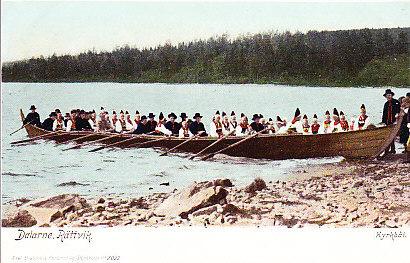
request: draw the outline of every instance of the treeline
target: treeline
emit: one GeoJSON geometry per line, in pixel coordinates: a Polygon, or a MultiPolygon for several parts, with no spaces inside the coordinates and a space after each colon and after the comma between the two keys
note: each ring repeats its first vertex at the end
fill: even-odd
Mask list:
{"type": "Polygon", "coordinates": [[[401,86],[410,85],[409,76],[408,36],[410,28],[394,28],[390,29],[371,29],[328,31],[310,31],[306,33],[267,33],[243,36],[232,40],[225,35],[213,38],[175,45],[167,44],[153,48],[139,49],[125,46],[110,52],[100,52],[90,51],[76,55],[66,55],[35,58],[3,64],[2,71],[2,80],[8,82],[77,82],[100,81],[133,82],[201,83],[277,83],[344,86],[359,85],[372,85],[377,86],[388,85],[401,86]],[[376,77],[372,75],[388,70],[384,77],[376,77]]]}

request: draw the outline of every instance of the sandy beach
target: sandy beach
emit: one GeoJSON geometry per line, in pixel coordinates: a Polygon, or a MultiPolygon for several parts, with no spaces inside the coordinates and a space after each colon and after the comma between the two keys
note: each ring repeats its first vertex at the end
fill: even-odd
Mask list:
{"type": "Polygon", "coordinates": [[[410,165],[402,163],[403,155],[396,155],[381,161],[344,161],[340,163],[312,166],[296,171],[288,181],[272,181],[268,182],[258,179],[246,187],[235,187],[228,178],[196,183],[187,188],[177,189],[167,193],[157,193],[142,197],[134,197],[102,196],[95,199],[71,194],[62,195],[35,200],[19,199],[3,205],[2,216],[2,225],[7,227],[34,226],[68,226],[75,227],[140,225],[148,226],[236,226],[335,227],[401,227],[410,225],[410,165]]]}

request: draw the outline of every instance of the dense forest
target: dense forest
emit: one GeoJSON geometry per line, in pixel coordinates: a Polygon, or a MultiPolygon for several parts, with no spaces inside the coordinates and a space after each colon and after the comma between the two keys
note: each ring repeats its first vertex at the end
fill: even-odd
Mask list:
{"type": "Polygon", "coordinates": [[[409,43],[408,39],[410,28],[393,28],[389,29],[371,29],[328,31],[310,31],[306,33],[267,33],[242,36],[232,40],[225,35],[207,40],[199,40],[175,45],[167,44],[151,48],[140,49],[127,46],[115,49],[111,52],[100,52],[90,51],[76,55],[67,55],[32,58],[27,60],[4,63],[2,67],[2,80],[8,82],[87,82],[96,81],[141,82],[192,83],[276,83],[310,85],[349,86],[410,86],[409,43]]]}

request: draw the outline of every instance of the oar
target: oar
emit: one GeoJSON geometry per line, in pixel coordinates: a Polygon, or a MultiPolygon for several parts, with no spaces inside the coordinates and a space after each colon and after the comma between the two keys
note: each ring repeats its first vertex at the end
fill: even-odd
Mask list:
{"type": "Polygon", "coordinates": [[[189,158],[191,160],[200,155],[210,148],[222,141],[226,139],[226,138],[231,135],[236,131],[234,130],[232,131],[228,134],[220,138],[208,146],[204,148],[199,152],[189,158]]]}
{"type": "Polygon", "coordinates": [[[133,136],[133,137],[128,139],[117,142],[111,144],[105,145],[91,150],[88,152],[94,152],[99,151],[106,148],[111,147],[117,146],[124,143],[131,141],[132,141],[141,137],[142,136],[133,136]]]}
{"type": "Polygon", "coordinates": [[[80,147],[88,145],[93,143],[97,143],[117,137],[121,136],[123,134],[114,134],[114,135],[106,137],[99,139],[98,140],[90,141],[87,143],[78,144],[78,145],[65,149],[63,149],[63,151],[67,151],[67,150],[80,148],[80,147]]]}
{"type": "Polygon", "coordinates": [[[24,125],[15,131],[11,133],[10,132],[10,136],[23,129],[27,126],[33,122],[33,121],[30,122],[24,125]]]}
{"type": "Polygon", "coordinates": [[[193,140],[194,139],[198,138],[201,135],[199,134],[198,134],[194,136],[172,148],[161,154],[160,156],[164,156],[185,144],[193,140]]]}
{"type": "MultiPolygon", "coordinates": [[[[138,143],[132,144],[127,147],[131,148],[130,147],[136,148],[140,148],[144,146],[146,146],[150,144],[165,140],[169,139],[172,137],[170,136],[165,136],[167,137],[162,137],[158,139],[154,140],[150,140],[146,142],[140,143],[138,143]]],[[[141,137],[143,137],[142,135],[141,137]]]]}
{"type": "Polygon", "coordinates": [[[40,139],[46,138],[54,135],[56,135],[61,131],[54,131],[56,132],[52,132],[37,136],[33,137],[32,138],[18,141],[11,142],[11,144],[15,145],[16,144],[24,143],[34,141],[40,139]]]}
{"type": "Polygon", "coordinates": [[[58,142],[57,141],[55,146],[58,146],[60,144],[73,142],[83,139],[91,137],[96,135],[97,134],[99,133],[93,133],[91,134],[87,134],[89,135],[82,136],[75,138],[64,141],[58,142]]]}
{"type": "Polygon", "coordinates": [[[201,160],[206,160],[212,157],[217,154],[224,152],[227,150],[237,146],[248,140],[249,140],[259,135],[268,130],[270,130],[270,128],[266,128],[257,133],[249,136],[239,141],[224,148],[220,150],[209,154],[204,156],[201,160]]]}

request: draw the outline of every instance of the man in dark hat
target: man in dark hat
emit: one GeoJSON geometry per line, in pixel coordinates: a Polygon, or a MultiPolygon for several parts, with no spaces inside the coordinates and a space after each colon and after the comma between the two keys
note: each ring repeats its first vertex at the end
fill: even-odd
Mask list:
{"type": "Polygon", "coordinates": [[[261,116],[258,114],[254,114],[252,120],[253,121],[250,125],[250,126],[254,132],[259,132],[263,130],[264,128],[263,124],[260,123],[261,116]]]}
{"type": "Polygon", "coordinates": [[[149,128],[147,124],[147,116],[143,115],[142,114],[140,122],[137,126],[137,128],[132,132],[135,134],[145,134],[149,132],[149,128]]]}
{"type": "Polygon", "coordinates": [[[81,116],[77,117],[76,124],[76,129],[77,131],[92,130],[92,128],[89,122],[88,121],[86,112],[83,110],[80,111],[80,115],[81,116]]]}
{"type": "MultiPolygon", "coordinates": [[[[383,96],[385,97],[387,101],[386,101],[384,105],[383,112],[382,123],[386,124],[387,125],[391,125],[395,123],[396,121],[397,115],[399,114],[400,110],[400,105],[399,101],[393,98],[394,94],[395,93],[390,90],[392,89],[386,89],[386,90],[383,96]]],[[[395,142],[393,141],[390,146],[386,149],[385,153],[396,153],[395,148],[395,142]]]]}
{"type": "Polygon", "coordinates": [[[42,124],[42,128],[49,131],[53,131],[53,126],[55,119],[56,121],[57,115],[55,112],[51,112],[49,115],[49,117],[45,119],[43,123],[42,124]]]}
{"type": "Polygon", "coordinates": [[[28,113],[23,122],[23,124],[25,124],[29,123],[38,127],[41,127],[41,123],[39,114],[36,111],[36,107],[33,105],[31,105],[30,110],[32,112],[28,113]]]}
{"type": "Polygon", "coordinates": [[[181,124],[177,122],[176,123],[177,115],[172,112],[169,114],[168,115],[169,121],[165,123],[165,128],[169,131],[170,131],[172,136],[179,136],[179,131],[181,127],[181,124]]]}
{"type": "Polygon", "coordinates": [[[207,136],[207,134],[204,125],[201,121],[201,120],[203,116],[200,115],[200,113],[195,113],[195,114],[193,117],[194,121],[190,124],[189,129],[191,133],[195,136],[196,135],[203,136],[207,136]]]}
{"type": "Polygon", "coordinates": [[[151,111],[151,113],[149,113],[148,117],[148,121],[147,121],[149,132],[153,132],[157,126],[157,121],[155,121],[155,113],[154,115],[151,111]]]}

